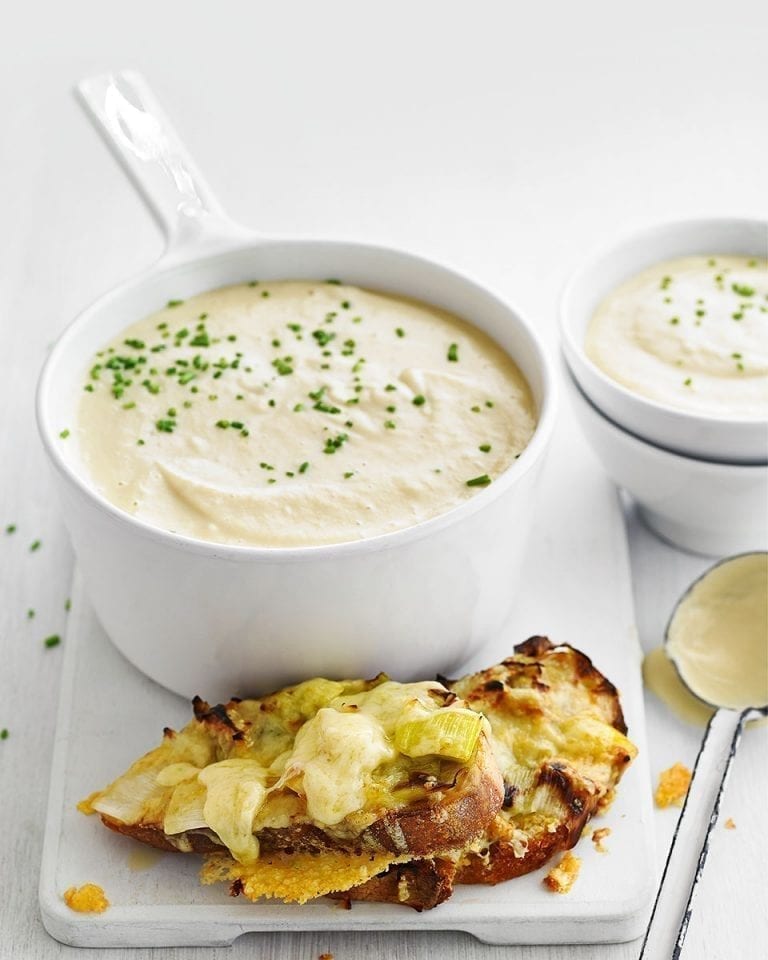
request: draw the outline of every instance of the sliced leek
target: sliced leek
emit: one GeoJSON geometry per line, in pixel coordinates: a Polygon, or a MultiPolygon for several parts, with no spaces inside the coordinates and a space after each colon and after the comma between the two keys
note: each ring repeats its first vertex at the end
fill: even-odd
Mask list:
{"type": "Polygon", "coordinates": [[[395,746],[402,753],[410,757],[418,757],[436,755],[453,759],[463,763],[469,762],[475,753],[481,730],[483,719],[481,715],[467,710],[441,710],[429,716],[403,722],[397,727],[395,733],[395,746]]]}

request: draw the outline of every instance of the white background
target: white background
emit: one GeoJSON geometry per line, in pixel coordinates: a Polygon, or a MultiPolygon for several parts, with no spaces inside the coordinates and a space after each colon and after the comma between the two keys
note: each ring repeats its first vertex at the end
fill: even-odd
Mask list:
{"type": "MultiPolygon", "coordinates": [[[[72,560],[33,425],[34,380],[51,341],[82,306],[159,255],[162,240],[126,181],[84,120],[68,92],[76,78],[128,65],[144,71],[223,204],[241,221],[265,233],[358,238],[400,246],[458,267],[510,298],[556,347],[556,301],[563,282],[586,254],[618,231],[671,217],[716,213],[765,216],[768,146],[768,6],[761,2],[473,2],[176,2],[136,0],[122,5],[71,0],[66,3],[5,4],[0,31],[0,524],[18,523],[15,537],[0,536],[0,725],[11,733],[0,745],[0,957],[29,958],[74,955],[45,935],[37,917],[36,890],[60,652],[42,648],[42,637],[63,631],[72,560]],[[27,545],[39,536],[44,547],[31,554],[27,545]]],[[[747,960],[764,956],[768,931],[765,877],[766,738],[749,734],[723,808],[738,830],[718,833],[685,956],[747,960]]],[[[366,955],[626,960],[637,955],[639,944],[597,948],[486,948],[464,935],[251,937],[230,951],[158,951],[157,957],[311,957],[330,949],[338,960],[366,955]]],[[[628,514],[640,634],[644,647],[656,646],[674,596],[707,562],[662,546],[628,514]]],[[[692,762],[697,736],[648,700],[653,772],[679,759],[692,762]]],[[[660,848],[671,833],[674,811],[657,814],[660,848]]]]}

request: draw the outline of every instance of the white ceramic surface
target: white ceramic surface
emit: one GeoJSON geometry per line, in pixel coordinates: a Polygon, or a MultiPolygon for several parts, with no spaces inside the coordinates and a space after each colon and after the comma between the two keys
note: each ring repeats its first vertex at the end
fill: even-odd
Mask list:
{"type": "Polygon", "coordinates": [[[716,556],[762,549],[768,545],[768,466],[715,463],[679,455],[651,444],[622,429],[602,414],[581,391],[572,376],[566,374],[569,396],[584,435],[610,477],[636,499],[643,519],[658,535],[678,547],[701,554],[716,556]]]}
{"type": "Polygon", "coordinates": [[[515,311],[486,290],[454,272],[413,255],[368,245],[315,240],[266,240],[227,220],[140,77],[126,73],[86,81],[78,88],[95,121],[145,197],[169,239],[168,252],[155,267],[98,300],[72,323],[52,350],[38,385],[38,422],[45,449],[53,465],[67,523],[90,600],[108,635],[129,660],[159,683],[188,697],[203,692],[210,699],[263,690],[310,675],[372,675],[383,668],[404,679],[450,670],[497,633],[510,613],[531,519],[537,479],[553,429],[555,390],[550,364],[534,334],[515,311]],[[338,275],[348,282],[426,300],[471,320],[513,356],[531,386],[540,419],[533,439],[519,459],[492,485],[449,513],[403,531],[354,543],[298,549],[236,547],[203,542],[153,528],[118,510],[93,489],[79,460],[76,443],[60,441],[59,431],[73,424],[88,357],[125,326],[170,299],[249,279],[321,278],[338,275]]]}
{"type": "Polygon", "coordinates": [[[560,305],[561,344],[566,360],[580,387],[593,403],[611,419],[633,433],[655,444],[686,455],[724,462],[747,463],[768,463],[768,410],[762,419],[740,420],[701,415],[669,407],[631,391],[608,376],[587,356],[584,347],[588,324],[598,305],[616,286],[653,264],[677,257],[705,254],[725,254],[768,257],[768,222],[756,219],[712,218],[663,223],[615,242],[592,259],[573,276],[565,288],[560,305]]]}

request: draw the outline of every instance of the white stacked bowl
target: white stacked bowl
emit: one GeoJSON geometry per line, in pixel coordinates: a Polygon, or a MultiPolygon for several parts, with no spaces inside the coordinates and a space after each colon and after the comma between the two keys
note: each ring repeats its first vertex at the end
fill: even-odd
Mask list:
{"type": "Polygon", "coordinates": [[[620,284],[653,264],[678,257],[719,254],[764,257],[768,254],[768,223],[760,220],[722,218],[664,223],[616,242],[580,269],[568,283],[561,301],[561,344],[568,370],[567,385],[584,435],[614,481],[634,496],[644,520],[655,532],[678,547],[713,556],[765,547],[768,542],[768,409],[763,418],[739,419],[690,412],[670,407],[631,391],[605,374],[586,354],[585,343],[588,324],[601,301],[620,284]]]}

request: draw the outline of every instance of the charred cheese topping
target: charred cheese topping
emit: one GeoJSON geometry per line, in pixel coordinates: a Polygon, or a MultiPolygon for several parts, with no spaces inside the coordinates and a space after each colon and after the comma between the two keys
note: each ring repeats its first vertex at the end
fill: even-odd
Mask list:
{"type": "Polygon", "coordinates": [[[715,255],[679,258],[653,265],[615,288],[598,307],[589,325],[585,343],[586,354],[604,373],[628,389],[660,403],[681,410],[723,418],[765,420],[768,416],[768,259],[715,255]]]}
{"type": "Polygon", "coordinates": [[[475,495],[508,468],[528,444],[536,424],[531,389],[512,360],[490,337],[461,319],[427,304],[335,283],[275,281],[225,287],[169,304],[157,313],[132,325],[90,359],[74,436],[86,470],[98,490],[117,507],[154,526],[207,541],[265,547],[308,546],[358,540],[409,527],[447,511],[475,495]]]}
{"type": "Polygon", "coordinates": [[[437,682],[402,684],[387,680],[338,682],[317,678],[259,701],[242,701],[227,714],[230,722],[244,732],[236,738],[215,738],[196,721],[145,756],[105,790],[89,798],[88,808],[127,824],[160,822],[165,836],[177,837],[180,849],[186,848],[186,831],[209,830],[240,864],[254,864],[259,858],[258,829],[288,827],[297,822],[309,822],[323,829],[335,828],[354,836],[387,809],[428,793],[423,784],[428,780],[451,782],[459,768],[473,756],[486,722],[437,682]],[[406,730],[407,754],[397,747],[402,730],[406,730]],[[420,776],[410,783],[415,770],[420,776]]]}

